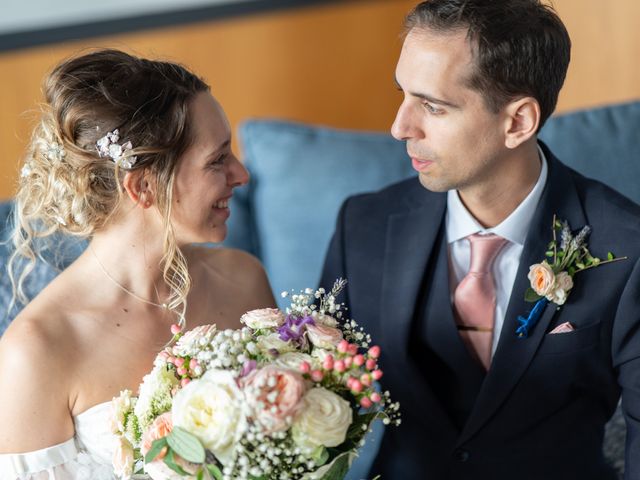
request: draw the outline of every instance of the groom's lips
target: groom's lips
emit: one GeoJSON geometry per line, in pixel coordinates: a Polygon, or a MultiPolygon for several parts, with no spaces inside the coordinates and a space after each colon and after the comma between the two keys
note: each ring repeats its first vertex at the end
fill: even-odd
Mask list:
{"type": "Polygon", "coordinates": [[[431,165],[435,162],[429,160],[423,159],[416,157],[411,156],[410,159],[411,157],[412,166],[416,171],[421,172],[425,170],[431,165]]]}

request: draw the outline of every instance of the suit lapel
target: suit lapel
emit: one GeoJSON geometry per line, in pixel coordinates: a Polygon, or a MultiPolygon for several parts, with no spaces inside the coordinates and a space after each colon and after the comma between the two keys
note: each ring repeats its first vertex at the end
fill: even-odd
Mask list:
{"type": "Polygon", "coordinates": [[[446,195],[433,195],[423,192],[432,202],[426,202],[423,198],[419,206],[388,216],[387,225],[380,306],[383,333],[390,353],[397,358],[408,359],[407,347],[411,324],[427,263],[431,257],[444,215],[446,204],[446,195]]]}
{"type": "Polygon", "coordinates": [[[429,388],[420,369],[409,357],[409,339],[417,301],[428,262],[433,261],[432,254],[435,248],[446,206],[446,195],[442,194],[435,195],[424,190],[419,186],[421,191],[414,198],[421,199],[399,213],[392,214],[388,217],[387,225],[380,306],[381,338],[388,361],[385,365],[385,369],[394,371],[390,378],[400,379],[392,388],[400,391],[398,397],[403,398],[403,410],[428,413],[418,417],[425,422],[424,428],[440,432],[443,438],[450,437],[450,441],[454,441],[454,428],[449,418],[429,388]]]}
{"type": "Polygon", "coordinates": [[[586,224],[585,215],[574,184],[568,170],[542,144],[549,167],[547,183],[532,221],[524,246],[515,282],[513,287],[497,349],[471,415],[459,439],[459,443],[465,442],[483,426],[499,408],[522,376],[531,362],[557,309],[555,303],[547,305],[538,323],[530,333],[529,338],[519,338],[515,335],[518,315],[525,315],[534,305],[524,301],[524,295],[529,285],[527,275],[531,264],[542,262],[548,244],[552,239],[552,231],[553,215],[562,220],[567,220],[574,230],[586,224]]]}

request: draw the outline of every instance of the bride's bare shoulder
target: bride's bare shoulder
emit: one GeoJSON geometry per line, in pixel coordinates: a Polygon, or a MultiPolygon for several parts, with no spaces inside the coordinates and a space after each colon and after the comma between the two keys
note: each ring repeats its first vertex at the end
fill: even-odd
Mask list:
{"type": "Polygon", "coordinates": [[[12,322],[0,339],[0,422],[3,426],[0,435],[0,453],[32,451],[61,443],[73,436],[73,426],[69,412],[69,387],[68,383],[73,376],[73,350],[70,346],[69,332],[65,332],[65,326],[55,311],[46,313],[37,308],[28,307],[12,322]]]}

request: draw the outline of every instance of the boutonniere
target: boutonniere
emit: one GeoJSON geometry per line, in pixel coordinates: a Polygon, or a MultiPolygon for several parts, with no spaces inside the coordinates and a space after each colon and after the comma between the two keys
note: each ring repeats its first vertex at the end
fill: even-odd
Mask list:
{"type": "Polygon", "coordinates": [[[617,258],[609,251],[605,260],[595,257],[590,253],[587,244],[587,239],[591,231],[589,226],[582,227],[575,237],[567,221],[559,221],[554,214],[553,221],[553,239],[549,244],[543,261],[530,266],[528,277],[531,286],[525,293],[525,302],[536,302],[527,317],[517,316],[519,325],[516,331],[517,337],[526,338],[539,319],[547,303],[551,302],[559,306],[565,303],[574,284],[573,278],[577,273],[606,264],[626,259],[627,257],[617,258]],[[557,236],[560,232],[560,244],[558,245],[557,236]]]}

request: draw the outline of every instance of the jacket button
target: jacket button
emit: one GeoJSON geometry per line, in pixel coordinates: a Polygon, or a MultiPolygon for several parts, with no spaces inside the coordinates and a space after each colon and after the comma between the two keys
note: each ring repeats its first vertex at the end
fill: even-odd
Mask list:
{"type": "Polygon", "coordinates": [[[454,458],[460,462],[466,462],[469,460],[470,454],[468,450],[462,449],[456,449],[454,453],[454,458]]]}

